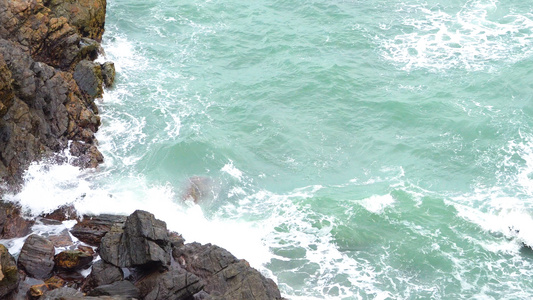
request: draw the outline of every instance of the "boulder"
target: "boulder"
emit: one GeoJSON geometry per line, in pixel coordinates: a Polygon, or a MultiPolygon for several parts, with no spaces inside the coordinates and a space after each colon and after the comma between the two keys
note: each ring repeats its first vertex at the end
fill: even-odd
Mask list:
{"type": "Polygon", "coordinates": [[[27,235],[30,231],[34,223],[34,220],[28,220],[23,217],[19,206],[9,202],[0,201],[0,239],[9,239],[17,237],[21,237],[27,235]]]}
{"type": "Polygon", "coordinates": [[[59,221],[72,220],[74,220],[78,218],[77,212],[75,208],[72,204],[68,204],[70,205],[63,205],[58,208],[52,212],[47,214],[42,215],[43,218],[48,219],[59,221]]]}
{"type": "Polygon", "coordinates": [[[171,248],[168,231],[165,222],[155,219],[154,215],[145,211],[137,210],[127,218],[123,228],[116,226],[105,235],[99,249],[102,259],[118,267],[149,267],[166,266],[170,265],[171,257],[171,248]]]}
{"type": "Polygon", "coordinates": [[[93,256],[89,253],[79,250],[66,250],[61,252],[54,257],[55,266],[58,270],[69,271],[74,271],[88,268],[93,260],[93,256]]]}
{"type": "Polygon", "coordinates": [[[103,80],[104,86],[110,88],[108,87],[112,87],[113,83],[114,83],[116,71],[115,72],[115,67],[113,62],[106,62],[103,64],[101,64],[101,69],[103,80]]]}
{"type": "Polygon", "coordinates": [[[82,291],[86,292],[96,287],[104,285],[108,285],[113,283],[124,279],[123,273],[121,269],[106,262],[102,260],[99,260],[92,265],[92,270],[89,276],[88,276],[81,289],[82,291]]]}
{"type": "Polygon", "coordinates": [[[137,281],[136,285],[139,289],[142,299],[148,300],[171,299],[190,299],[195,294],[201,291],[204,285],[197,276],[180,268],[173,268],[162,273],[157,271],[152,273],[138,281],[137,281]]]}
{"type": "Polygon", "coordinates": [[[76,66],[74,70],[73,76],[81,90],[91,96],[91,97],[98,98],[102,97],[103,93],[103,78],[100,64],[87,60],[81,60],[76,66]]]}
{"type": "Polygon", "coordinates": [[[15,260],[8,251],[4,245],[0,244],[0,298],[2,299],[14,291],[18,286],[20,281],[20,277],[15,260]]]}
{"type": "Polygon", "coordinates": [[[132,283],[130,281],[122,280],[123,281],[118,281],[108,285],[103,285],[91,290],[88,294],[90,296],[121,296],[129,298],[139,298],[139,289],[132,283]]]}
{"type": "Polygon", "coordinates": [[[40,279],[48,278],[52,272],[54,266],[54,262],[53,258],[55,253],[54,245],[47,239],[32,233],[26,240],[21,250],[18,260],[18,264],[29,276],[40,279]]]}
{"type": "Polygon", "coordinates": [[[274,281],[265,277],[256,270],[250,267],[246,261],[237,259],[225,249],[210,244],[204,245],[196,243],[192,243],[173,249],[173,256],[180,264],[185,269],[201,278],[205,281],[204,291],[210,294],[222,295],[223,299],[282,299],[278,288],[274,281]]]}
{"type": "Polygon", "coordinates": [[[83,299],[84,296],[83,293],[75,289],[68,287],[61,287],[63,288],[53,289],[55,290],[45,292],[40,298],[40,300],[63,300],[70,299],[68,300],[79,299],[83,299]]]}
{"type": "Polygon", "coordinates": [[[89,216],[85,215],[82,220],[75,225],[70,231],[72,235],[73,235],[81,241],[93,246],[99,246],[101,242],[102,237],[109,231],[114,224],[119,224],[119,226],[122,226],[126,219],[126,216],[111,215],[107,214],[104,214],[96,216],[89,216]]]}

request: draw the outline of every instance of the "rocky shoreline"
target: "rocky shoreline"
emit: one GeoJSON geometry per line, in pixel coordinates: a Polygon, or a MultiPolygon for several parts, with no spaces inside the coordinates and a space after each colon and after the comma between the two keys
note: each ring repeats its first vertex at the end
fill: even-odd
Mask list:
{"type": "MultiPolygon", "coordinates": [[[[102,215],[98,216],[78,216],[73,207],[63,207],[53,213],[34,219],[25,217],[18,205],[0,200],[0,299],[282,299],[276,284],[224,249],[210,244],[186,243],[178,233],[167,231],[166,224],[147,212],[138,210],[129,216],[102,215]],[[58,226],[69,220],[76,223],[73,227],[54,234],[33,234],[36,225],[58,226]],[[4,244],[24,238],[24,243],[17,258],[12,256],[4,244]]],[[[103,51],[100,46],[105,22],[106,0],[0,0],[0,114],[0,194],[16,191],[21,184],[24,172],[32,162],[44,159],[64,161],[83,168],[95,167],[104,160],[98,149],[95,134],[101,124],[95,100],[103,96],[103,86],[110,87],[113,83],[115,70],[112,61],[101,64],[94,61],[103,51]]]]}
{"type": "Polygon", "coordinates": [[[63,207],[53,213],[33,220],[25,219],[20,213],[20,208],[11,203],[1,203],[0,218],[0,239],[6,240],[22,236],[27,236],[16,261],[4,245],[0,243],[0,299],[185,299],[282,299],[277,285],[252,267],[244,260],[238,259],[226,250],[211,244],[188,243],[177,233],[168,231],[165,222],[156,219],[150,212],[137,210],[128,217],[116,215],[82,216],[71,229],[44,236],[30,234],[32,225],[37,224],[57,225],[76,216],[72,207],[63,207]]]}

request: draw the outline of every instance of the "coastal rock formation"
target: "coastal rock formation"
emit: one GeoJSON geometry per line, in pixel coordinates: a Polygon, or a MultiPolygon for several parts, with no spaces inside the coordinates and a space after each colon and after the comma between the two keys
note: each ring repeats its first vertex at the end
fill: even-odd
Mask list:
{"type": "Polygon", "coordinates": [[[54,245],[50,241],[43,237],[42,237],[32,233],[26,240],[21,250],[18,260],[18,265],[31,277],[39,279],[45,279],[50,276],[54,267],[54,262],[53,258],[55,253],[54,245]]]}
{"type": "Polygon", "coordinates": [[[138,210],[127,218],[123,228],[119,226],[114,226],[102,239],[100,247],[100,255],[102,259],[118,267],[122,267],[165,266],[170,265],[171,250],[168,232],[165,223],[157,219],[151,214],[147,212],[138,210]]]}
{"type": "Polygon", "coordinates": [[[4,299],[3,298],[17,288],[20,280],[20,278],[16,264],[15,260],[8,251],[4,245],[0,244],[0,298],[4,299]]]}
{"type": "MultiPolygon", "coordinates": [[[[0,0],[0,91],[0,179],[8,185],[0,187],[0,191],[17,186],[21,181],[23,173],[30,163],[59,152],[75,144],[71,154],[79,158],[73,163],[81,167],[94,167],[104,160],[97,148],[94,134],[100,125],[97,108],[94,103],[95,97],[101,97],[101,87],[97,88],[98,93],[88,93],[80,88],[73,74],[79,62],[91,63],[98,56],[105,17],[106,0],[65,1],[53,0],[0,0]]],[[[103,79],[100,74],[100,86],[103,79]]]]}
{"type": "Polygon", "coordinates": [[[126,220],[125,216],[110,215],[106,214],[95,216],[83,216],[82,221],[77,223],[71,230],[70,233],[80,240],[90,245],[95,246],[99,246],[104,235],[110,230],[113,225],[122,225],[126,220]]]}
{"type": "Polygon", "coordinates": [[[8,239],[17,237],[21,237],[27,235],[30,231],[31,227],[35,221],[26,219],[21,215],[20,207],[12,203],[8,202],[0,201],[0,239],[8,239]]]}

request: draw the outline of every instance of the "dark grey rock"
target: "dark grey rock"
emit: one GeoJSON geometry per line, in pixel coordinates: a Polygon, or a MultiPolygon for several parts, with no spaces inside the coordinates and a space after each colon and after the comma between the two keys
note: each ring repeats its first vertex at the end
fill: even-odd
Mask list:
{"type": "Polygon", "coordinates": [[[120,281],[124,279],[123,273],[121,269],[102,260],[99,260],[92,265],[92,270],[90,274],[87,278],[82,287],[82,291],[88,291],[94,288],[99,286],[111,284],[115,282],[120,281]]]}
{"type": "Polygon", "coordinates": [[[142,299],[148,300],[171,299],[188,299],[202,290],[203,284],[197,276],[180,268],[174,268],[170,270],[162,273],[157,271],[152,273],[138,281],[136,285],[139,289],[142,299]]]}
{"type": "Polygon", "coordinates": [[[188,271],[196,275],[205,281],[204,291],[213,296],[234,300],[243,299],[282,299],[278,288],[274,281],[265,277],[256,270],[250,267],[246,261],[237,259],[225,249],[210,244],[204,245],[195,243],[173,248],[173,256],[180,265],[188,271]]]}
{"type": "Polygon", "coordinates": [[[170,265],[171,255],[171,249],[169,237],[165,222],[156,219],[152,214],[145,211],[137,210],[127,218],[123,228],[116,226],[103,237],[100,249],[100,255],[102,259],[118,267],[143,267],[166,266],[170,265]]]}
{"type": "Polygon", "coordinates": [[[29,276],[40,279],[45,279],[50,276],[54,266],[54,257],[55,251],[53,243],[47,239],[32,233],[26,240],[21,250],[18,260],[18,264],[29,276]]]}
{"type": "Polygon", "coordinates": [[[103,87],[102,89],[103,79],[100,64],[87,60],[81,60],[76,66],[74,70],[73,76],[81,90],[83,91],[92,97],[99,98],[97,97],[102,97],[103,93],[103,87]]]}
{"type": "Polygon", "coordinates": [[[129,298],[139,298],[139,289],[132,283],[129,281],[123,280],[107,285],[103,285],[91,290],[88,294],[90,296],[121,296],[129,298]]]}

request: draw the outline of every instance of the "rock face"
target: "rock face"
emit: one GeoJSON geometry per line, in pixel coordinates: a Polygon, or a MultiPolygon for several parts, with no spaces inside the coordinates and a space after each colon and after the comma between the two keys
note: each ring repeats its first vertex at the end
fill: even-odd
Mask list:
{"type": "Polygon", "coordinates": [[[142,299],[148,300],[165,299],[190,299],[195,294],[201,291],[204,286],[200,279],[195,275],[182,269],[174,268],[174,269],[161,273],[157,272],[153,272],[136,283],[139,288],[142,299]]]}
{"type": "Polygon", "coordinates": [[[95,97],[101,97],[102,74],[100,74],[100,86],[95,88],[97,93],[89,93],[80,87],[72,74],[82,60],[84,65],[92,62],[98,55],[105,17],[106,0],[85,0],[75,1],[53,0],[0,0],[0,71],[0,179],[9,186],[0,186],[0,191],[17,186],[21,181],[23,172],[31,162],[61,151],[69,146],[69,141],[77,142],[75,149],[70,149],[73,155],[79,158],[74,163],[82,167],[94,167],[104,160],[97,148],[94,135],[100,124],[97,107],[94,103],[95,97]]]}
{"type": "Polygon", "coordinates": [[[19,282],[20,278],[16,264],[15,260],[8,251],[4,245],[0,244],[0,298],[2,299],[9,294],[18,287],[19,282]]]}
{"type": "Polygon", "coordinates": [[[21,250],[18,260],[18,265],[31,277],[39,279],[45,279],[50,276],[54,267],[54,259],[55,250],[54,245],[50,241],[43,237],[33,234],[27,238],[21,250]]]}
{"type": "Polygon", "coordinates": [[[102,239],[100,250],[100,254],[102,259],[116,266],[121,267],[165,266],[170,265],[171,252],[169,236],[165,223],[157,219],[151,214],[147,212],[138,210],[128,217],[122,229],[120,226],[114,226],[102,239]]]}
{"type": "Polygon", "coordinates": [[[178,248],[173,248],[173,255],[183,268],[201,278],[205,281],[204,291],[210,294],[222,295],[223,299],[282,299],[279,291],[274,281],[263,276],[256,270],[250,267],[246,261],[238,259],[225,249],[210,244],[204,245],[196,243],[191,243],[178,248]]]}

